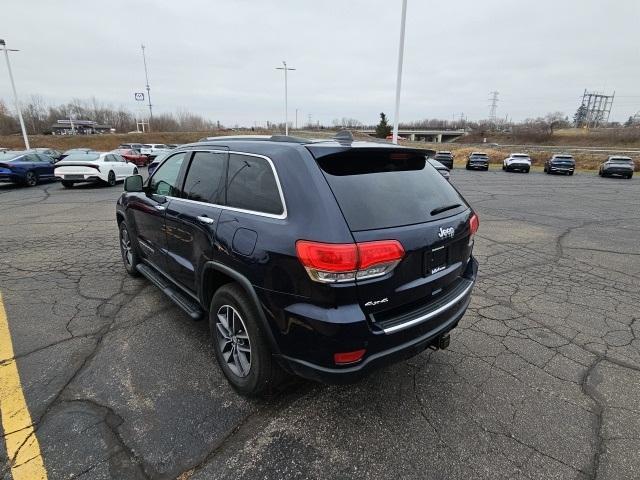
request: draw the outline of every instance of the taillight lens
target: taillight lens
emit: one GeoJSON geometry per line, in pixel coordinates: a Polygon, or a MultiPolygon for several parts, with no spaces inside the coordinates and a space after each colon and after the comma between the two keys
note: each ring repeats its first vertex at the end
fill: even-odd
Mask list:
{"type": "Polygon", "coordinates": [[[335,364],[339,365],[343,365],[355,363],[360,361],[363,357],[366,352],[366,348],[350,352],[336,353],[334,355],[334,360],[335,364]]]}
{"type": "Polygon", "coordinates": [[[331,244],[300,240],[296,242],[297,255],[312,280],[325,283],[345,282],[382,276],[395,268],[404,255],[404,249],[398,240],[389,240],[344,244],[331,244]]]}
{"type": "Polygon", "coordinates": [[[469,220],[470,234],[472,238],[475,235],[478,230],[479,226],[479,218],[477,214],[473,213],[469,220]]]}

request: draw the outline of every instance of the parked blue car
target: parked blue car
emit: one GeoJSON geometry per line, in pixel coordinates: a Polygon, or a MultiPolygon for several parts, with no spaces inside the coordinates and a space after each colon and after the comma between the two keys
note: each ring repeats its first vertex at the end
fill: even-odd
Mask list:
{"type": "Polygon", "coordinates": [[[54,159],[45,154],[19,151],[7,151],[5,152],[0,152],[0,182],[10,182],[27,186],[35,186],[40,182],[54,180],[54,159]]]}

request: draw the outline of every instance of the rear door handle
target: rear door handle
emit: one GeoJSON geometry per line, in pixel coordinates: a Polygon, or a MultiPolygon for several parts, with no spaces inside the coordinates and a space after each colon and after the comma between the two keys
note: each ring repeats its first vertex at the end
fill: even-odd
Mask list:
{"type": "Polygon", "coordinates": [[[214,221],[212,218],[205,216],[198,216],[196,217],[198,221],[198,222],[202,224],[209,225],[214,223],[214,221]]]}

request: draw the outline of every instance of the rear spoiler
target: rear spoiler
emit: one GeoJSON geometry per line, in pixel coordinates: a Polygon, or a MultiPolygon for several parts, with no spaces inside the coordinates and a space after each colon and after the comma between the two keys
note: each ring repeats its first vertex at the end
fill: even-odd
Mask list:
{"type": "Polygon", "coordinates": [[[416,148],[404,147],[391,144],[377,144],[353,145],[348,143],[338,144],[333,143],[329,144],[319,142],[305,145],[305,146],[312,154],[314,158],[319,159],[328,156],[342,153],[355,152],[361,153],[370,151],[371,152],[381,153],[385,152],[392,153],[411,153],[431,157],[435,154],[434,150],[416,148]]]}
{"type": "Polygon", "coordinates": [[[68,162],[60,161],[55,164],[55,167],[74,166],[88,167],[93,168],[99,171],[99,165],[93,164],[95,163],[74,162],[68,162]]]}

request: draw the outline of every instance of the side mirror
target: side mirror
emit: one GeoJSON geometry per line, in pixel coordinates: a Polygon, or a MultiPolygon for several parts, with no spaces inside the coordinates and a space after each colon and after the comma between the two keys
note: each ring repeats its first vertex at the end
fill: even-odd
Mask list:
{"type": "Polygon", "coordinates": [[[140,175],[133,175],[126,178],[124,182],[124,191],[129,192],[143,192],[143,177],[140,175]]]}

